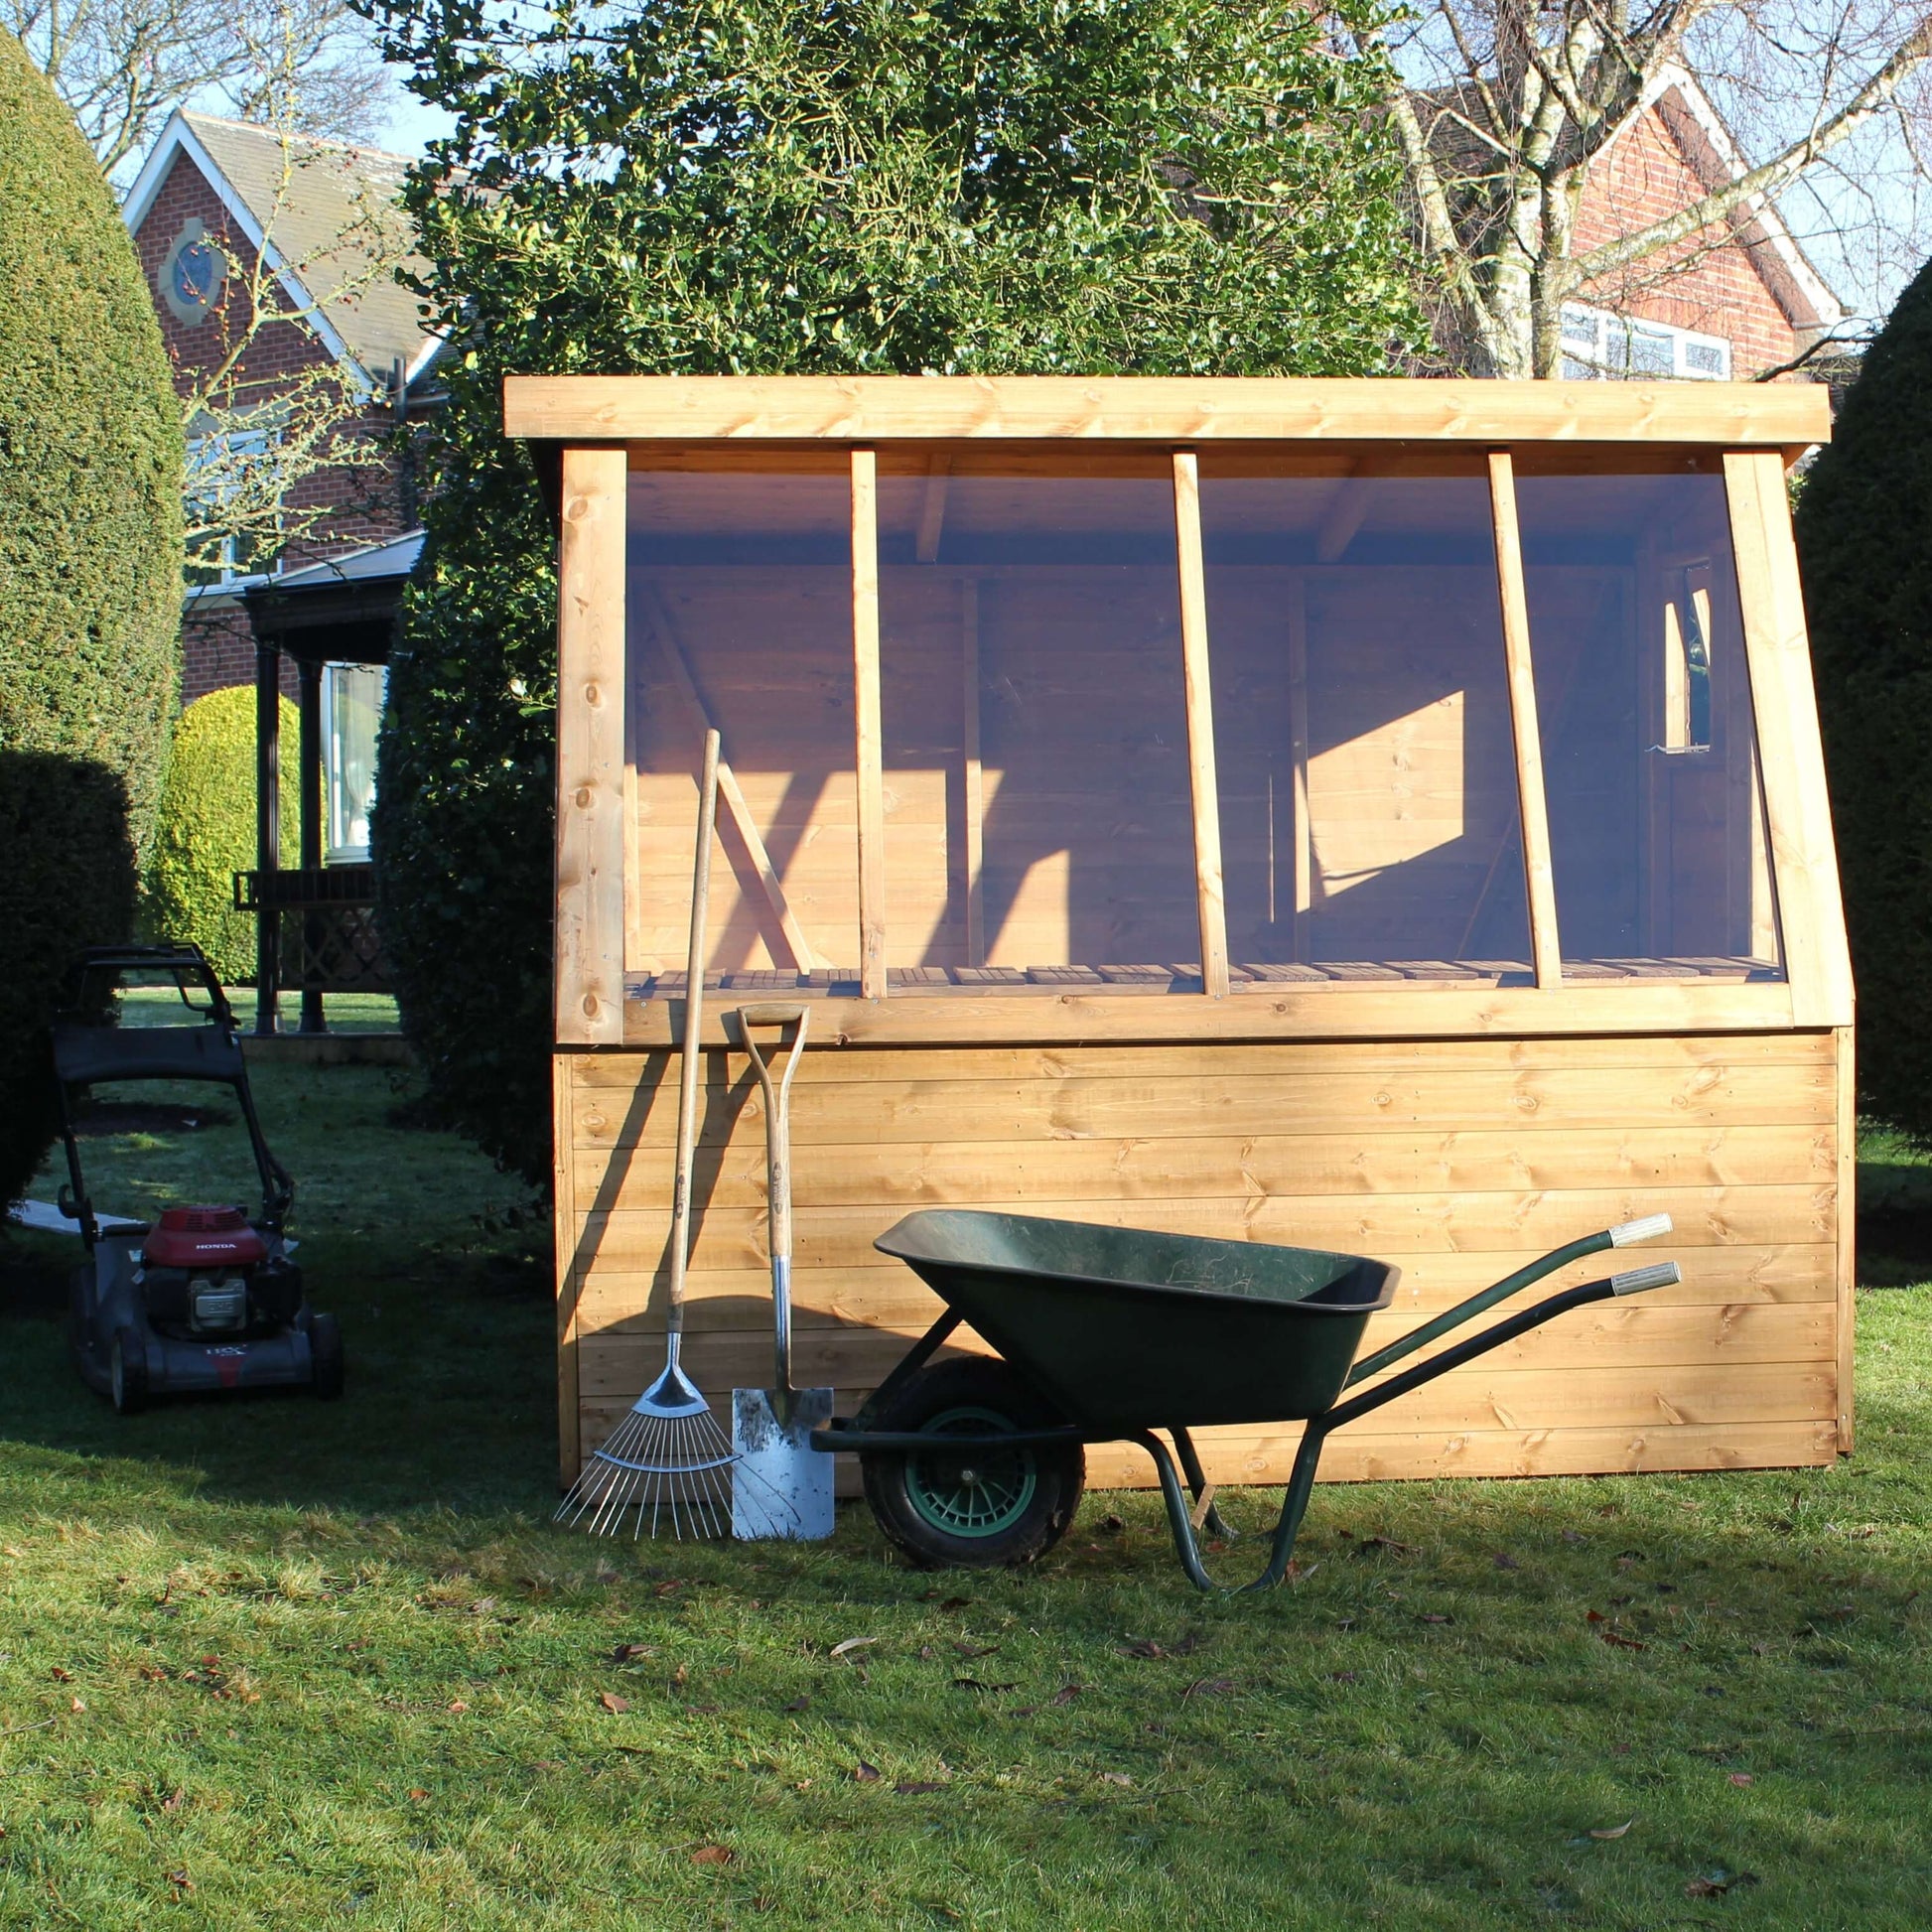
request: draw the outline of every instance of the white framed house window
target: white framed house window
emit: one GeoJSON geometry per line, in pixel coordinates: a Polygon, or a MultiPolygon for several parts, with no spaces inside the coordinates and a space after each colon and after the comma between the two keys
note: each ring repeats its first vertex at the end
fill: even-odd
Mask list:
{"type": "Polygon", "coordinates": [[[1628,318],[1583,305],[1566,304],[1561,319],[1563,356],[1561,372],[1566,379],[1651,379],[1727,380],[1730,374],[1730,345],[1724,339],[1689,331],[1664,323],[1628,318]]]}
{"type": "Polygon", "coordinates": [[[386,667],[334,663],[324,666],[322,694],[328,835],[327,859],[331,863],[362,863],[369,859],[369,814],[374,801],[377,735],[386,692],[386,667]]]}
{"type": "Polygon", "coordinates": [[[193,558],[187,573],[192,585],[218,586],[251,580],[269,567],[276,544],[258,535],[243,538],[228,530],[209,542],[195,542],[196,530],[219,525],[234,513],[236,505],[260,497],[276,458],[277,434],[267,427],[204,431],[188,436],[184,498],[193,558]]]}

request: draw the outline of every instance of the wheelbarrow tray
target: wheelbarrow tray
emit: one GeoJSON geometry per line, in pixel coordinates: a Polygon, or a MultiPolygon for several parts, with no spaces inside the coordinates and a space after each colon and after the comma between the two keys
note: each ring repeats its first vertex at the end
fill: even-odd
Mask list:
{"type": "Polygon", "coordinates": [[[1347,1379],[1368,1319],[1392,1301],[1400,1270],[1385,1263],[1345,1254],[978,1211],[938,1209],[908,1215],[875,1243],[880,1250],[903,1260],[963,1319],[1086,1434],[1099,1438],[1161,1426],[1198,1427],[1306,1420],[1332,1408],[1347,1379]]]}

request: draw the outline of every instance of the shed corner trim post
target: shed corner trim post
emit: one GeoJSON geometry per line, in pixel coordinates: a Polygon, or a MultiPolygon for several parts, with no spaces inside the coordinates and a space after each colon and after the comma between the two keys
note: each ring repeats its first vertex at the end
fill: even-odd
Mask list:
{"type": "Polygon", "coordinates": [[[562,1045],[617,1046],[623,1040],[625,576],[626,452],[621,448],[571,448],[563,452],[559,570],[556,912],[554,1006],[555,1040],[562,1045]]]}

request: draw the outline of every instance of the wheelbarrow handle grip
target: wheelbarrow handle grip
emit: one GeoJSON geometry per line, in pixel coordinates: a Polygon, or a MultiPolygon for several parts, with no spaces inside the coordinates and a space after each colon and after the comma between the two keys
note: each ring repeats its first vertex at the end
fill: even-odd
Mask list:
{"type": "Polygon", "coordinates": [[[1619,1248],[1638,1244],[1668,1233],[1672,1230],[1673,1222],[1669,1213],[1658,1213],[1616,1225],[1607,1230],[1609,1245],[1619,1248]]]}
{"type": "Polygon", "coordinates": [[[1650,1264],[1609,1278],[1612,1294],[1619,1297],[1677,1284],[1682,1281],[1681,1269],[1675,1261],[1669,1261],[1650,1264]]]}

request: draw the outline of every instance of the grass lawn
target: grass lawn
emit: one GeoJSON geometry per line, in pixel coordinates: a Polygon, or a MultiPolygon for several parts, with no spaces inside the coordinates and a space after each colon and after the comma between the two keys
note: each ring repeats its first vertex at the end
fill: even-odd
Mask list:
{"type": "MultiPolygon", "coordinates": [[[[0,1263],[0,1926],[544,1928],[768,1926],[1159,1928],[1922,1927],[1932,1921],[1932,1287],[1879,1287],[1862,1298],[1860,1455],[1832,1470],[1738,1476],[1323,1487],[1311,1509],[1301,1582],[1265,1599],[1203,1600],[1182,1583],[1151,1497],[1090,1497],[1070,1540],[1034,1574],[920,1576],[897,1569],[856,1507],[830,1547],[746,1549],[595,1543],[550,1528],[553,1418],[546,1258],[514,1188],[448,1138],[392,1122],[408,1081],[383,1069],[263,1066],[255,1081],[265,1121],[301,1184],[299,1231],[317,1302],[341,1314],[350,1369],[346,1400],[202,1403],[117,1421],[68,1367],[45,1272],[71,1244],[15,1236],[0,1263]]],[[[100,1206],[131,1211],[237,1154],[233,1126],[129,1116],[91,1144],[100,1206]]],[[[1873,1141],[1873,1180],[1906,1224],[1932,1179],[1906,1149],[1873,1141]]],[[[1873,1256],[1872,1280],[1910,1282],[1912,1265],[1873,1256]]],[[[1241,1514],[1258,1527],[1277,1498],[1254,1495],[1241,1514]]]]}

